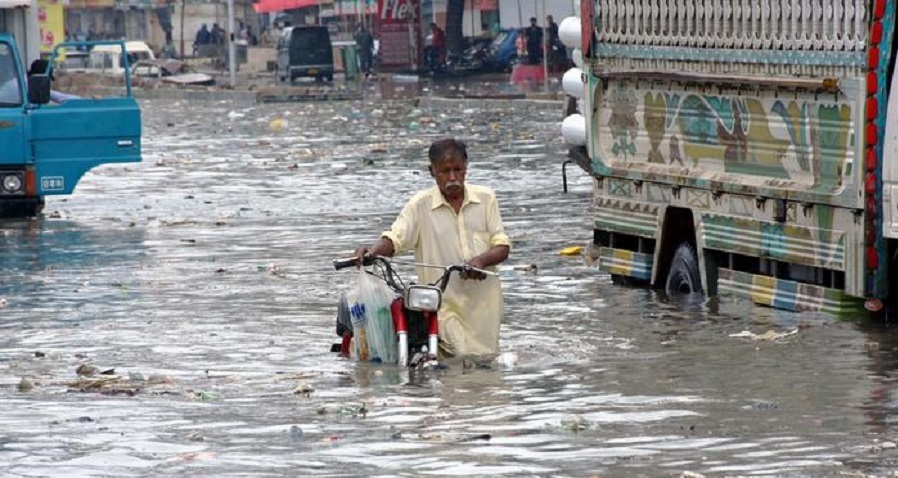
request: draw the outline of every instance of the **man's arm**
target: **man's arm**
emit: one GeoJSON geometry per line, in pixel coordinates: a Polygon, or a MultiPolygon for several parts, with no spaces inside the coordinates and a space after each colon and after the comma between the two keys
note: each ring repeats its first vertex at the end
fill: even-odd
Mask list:
{"type": "Polygon", "coordinates": [[[471,266],[482,269],[502,263],[509,257],[510,247],[506,245],[497,245],[466,262],[471,266]]]}
{"type": "MultiPolygon", "coordinates": [[[[504,230],[497,200],[492,193],[486,203],[487,211],[487,227],[490,234],[490,241],[491,247],[485,252],[474,257],[466,262],[471,266],[482,269],[500,264],[508,258],[510,251],[510,241],[504,230]]],[[[476,275],[472,275],[471,278],[479,279],[486,278],[481,274],[476,275]]]]}
{"type": "Polygon", "coordinates": [[[369,247],[363,246],[358,248],[355,253],[356,259],[358,264],[361,265],[365,255],[391,257],[395,254],[395,249],[392,241],[386,237],[381,237],[373,246],[369,247]]]}

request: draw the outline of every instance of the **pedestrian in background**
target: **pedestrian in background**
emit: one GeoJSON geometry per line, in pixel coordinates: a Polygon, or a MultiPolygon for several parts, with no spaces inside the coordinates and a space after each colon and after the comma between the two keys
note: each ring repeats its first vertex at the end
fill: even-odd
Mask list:
{"type": "Polygon", "coordinates": [[[526,46],[528,59],[528,63],[532,65],[541,64],[541,55],[543,47],[543,29],[537,25],[537,19],[534,17],[530,17],[530,26],[525,30],[526,46]]]}
{"type": "Polygon", "coordinates": [[[354,36],[358,51],[361,71],[365,74],[366,79],[370,76],[373,59],[374,45],[374,40],[372,36],[365,28],[363,24],[359,24],[356,32],[354,36]]]}

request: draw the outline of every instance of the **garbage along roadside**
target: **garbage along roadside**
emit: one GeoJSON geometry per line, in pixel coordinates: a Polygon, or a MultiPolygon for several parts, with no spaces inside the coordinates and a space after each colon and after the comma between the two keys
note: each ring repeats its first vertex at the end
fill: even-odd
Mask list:
{"type": "MultiPolygon", "coordinates": [[[[214,86],[185,85],[158,83],[132,86],[133,95],[139,99],[164,99],[198,101],[214,101],[231,100],[243,103],[261,103],[379,99],[421,98],[427,101],[452,101],[443,105],[459,103],[471,107],[495,103],[500,106],[509,102],[531,101],[536,107],[542,102],[546,108],[560,108],[566,98],[557,81],[546,84],[512,85],[492,75],[481,78],[476,76],[457,80],[435,82],[425,77],[397,74],[382,74],[369,80],[360,82],[346,82],[338,77],[331,83],[301,82],[294,85],[276,83],[266,74],[243,74],[238,76],[237,86],[232,88],[225,77],[218,75],[214,86]]],[[[60,75],[55,86],[58,90],[86,97],[121,95],[126,91],[121,79],[79,73],[60,75]]]]}

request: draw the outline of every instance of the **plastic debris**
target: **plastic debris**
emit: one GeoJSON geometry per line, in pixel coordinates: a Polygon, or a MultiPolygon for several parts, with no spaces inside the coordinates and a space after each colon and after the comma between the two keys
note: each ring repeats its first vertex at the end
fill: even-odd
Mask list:
{"type": "Polygon", "coordinates": [[[87,364],[82,364],[77,367],[75,371],[78,376],[91,376],[96,374],[100,371],[97,367],[87,364]]]}
{"type": "Polygon", "coordinates": [[[269,129],[274,132],[280,132],[284,130],[287,126],[287,121],[281,118],[277,118],[272,120],[269,124],[269,129]]]}
{"type": "Polygon", "coordinates": [[[307,384],[301,384],[293,389],[292,393],[296,395],[302,396],[307,398],[314,392],[314,388],[313,388],[307,384]]]}
{"type": "Polygon", "coordinates": [[[518,360],[518,355],[513,352],[504,352],[497,356],[494,361],[499,369],[504,370],[512,370],[515,366],[518,360]]]}
{"type": "Polygon", "coordinates": [[[580,246],[571,246],[561,250],[560,254],[564,256],[577,256],[581,254],[584,249],[580,246]]]}
{"type": "Polygon", "coordinates": [[[169,377],[155,374],[151,374],[146,381],[148,385],[170,384],[174,381],[169,377]]]}
{"type": "Polygon", "coordinates": [[[701,474],[694,472],[688,471],[684,471],[680,476],[680,478],[705,478],[705,476],[701,474]]]}
{"type": "Polygon", "coordinates": [[[561,425],[565,430],[570,431],[576,433],[588,429],[588,423],[582,416],[578,415],[573,415],[566,418],[561,421],[561,425]]]}
{"type": "Polygon", "coordinates": [[[368,411],[366,404],[362,403],[358,404],[345,405],[340,408],[340,413],[345,416],[357,417],[366,418],[368,411]]]}
{"type": "Polygon", "coordinates": [[[537,265],[533,264],[527,264],[523,265],[518,265],[513,267],[513,270],[521,273],[525,275],[536,275],[538,269],[537,265]]]}
{"type": "Polygon", "coordinates": [[[730,337],[739,338],[748,338],[754,341],[773,341],[782,339],[799,333],[797,328],[787,332],[780,333],[773,330],[769,330],[765,333],[760,335],[748,331],[744,331],[734,334],[730,334],[730,337]]]}
{"type": "Polygon", "coordinates": [[[291,425],[289,432],[291,442],[295,445],[301,443],[304,437],[304,433],[302,429],[296,425],[291,425]]]}
{"type": "Polygon", "coordinates": [[[34,386],[27,378],[23,377],[17,386],[18,391],[21,392],[27,392],[31,391],[34,387],[34,386]]]}
{"type": "Polygon", "coordinates": [[[278,265],[273,263],[268,263],[264,270],[270,275],[283,278],[287,275],[280,269],[278,265]]]}
{"type": "Polygon", "coordinates": [[[222,398],[219,393],[214,391],[188,391],[188,393],[192,394],[192,398],[197,399],[201,401],[218,401],[222,398]]]}

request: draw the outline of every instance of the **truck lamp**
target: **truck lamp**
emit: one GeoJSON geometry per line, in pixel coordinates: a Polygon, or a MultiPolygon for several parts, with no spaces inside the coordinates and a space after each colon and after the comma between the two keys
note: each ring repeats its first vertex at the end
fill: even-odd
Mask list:
{"type": "Polygon", "coordinates": [[[2,175],[2,192],[6,194],[22,194],[23,182],[20,173],[10,173],[12,174],[2,175]]]}
{"type": "Polygon", "coordinates": [[[579,68],[570,68],[563,76],[562,83],[564,92],[569,95],[580,100],[584,95],[583,71],[579,68]]]}
{"type": "Polygon", "coordinates": [[[584,116],[580,114],[572,114],[564,119],[562,125],[562,135],[568,144],[574,146],[582,146],[586,145],[586,121],[584,116]]]}
{"type": "Polygon", "coordinates": [[[867,311],[875,313],[882,311],[884,307],[884,305],[882,301],[878,299],[874,298],[870,298],[865,301],[864,306],[867,311]]]}
{"type": "Polygon", "coordinates": [[[409,310],[434,312],[439,310],[441,303],[441,291],[438,287],[418,285],[413,285],[406,290],[405,305],[409,310]]]}
{"type": "Polygon", "coordinates": [[[576,47],[571,54],[572,60],[575,66],[582,69],[583,65],[583,57],[582,50],[576,47]]]}
{"type": "Polygon", "coordinates": [[[564,45],[569,48],[575,48],[581,46],[581,22],[579,17],[575,16],[571,16],[564,19],[559,26],[559,38],[564,45]]]}
{"type": "Polygon", "coordinates": [[[35,170],[31,167],[26,167],[25,174],[25,194],[28,196],[33,196],[37,194],[37,185],[36,174],[35,170]]]}

